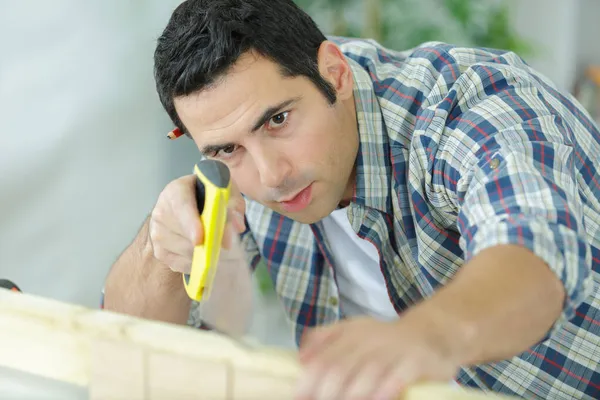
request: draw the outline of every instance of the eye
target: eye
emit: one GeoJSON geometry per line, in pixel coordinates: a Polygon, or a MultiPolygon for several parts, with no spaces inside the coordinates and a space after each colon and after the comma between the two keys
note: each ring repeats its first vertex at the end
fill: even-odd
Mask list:
{"type": "Polygon", "coordinates": [[[271,129],[275,129],[280,128],[286,124],[289,113],[289,112],[286,111],[278,114],[274,116],[269,120],[267,128],[271,129]]]}
{"type": "Polygon", "coordinates": [[[235,145],[229,145],[225,147],[220,151],[223,151],[224,153],[231,154],[234,150],[235,152],[235,145]]]}
{"type": "Polygon", "coordinates": [[[238,146],[234,145],[228,145],[213,154],[213,157],[228,158],[234,153],[238,146]]]}

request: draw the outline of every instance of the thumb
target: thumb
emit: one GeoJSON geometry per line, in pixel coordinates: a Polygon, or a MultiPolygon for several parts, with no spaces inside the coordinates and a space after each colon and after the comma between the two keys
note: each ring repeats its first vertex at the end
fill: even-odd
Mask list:
{"type": "Polygon", "coordinates": [[[306,364],[318,354],[322,352],[323,348],[327,346],[331,341],[338,337],[341,333],[338,325],[330,325],[310,329],[305,333],[301,339],[301,342],[299,350],[299,358],[302,363],[306,364]]]}

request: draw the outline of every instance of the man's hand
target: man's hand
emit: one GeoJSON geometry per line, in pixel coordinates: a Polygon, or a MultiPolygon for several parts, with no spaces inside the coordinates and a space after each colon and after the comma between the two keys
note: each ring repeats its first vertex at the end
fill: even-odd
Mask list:
{"type": "Polygon", "coordinates": [[[460,367],[508,359],[533,346],[545,335],[560,315],[565,297],[565,291],[559,279],[540,258],[527,249],[516,245],[500,245],[485,250],[463,265],[452,281],[440,289],[431,297],[405,311],[396,322],[381,322],[368,318],[353,319],[307,333],[300,350],[300,360],[307,374],[299,380],[298,399],[380,399],[395,398],[410,384],[420,381],[449,381],[455,377],[460,367]]]}
{"type": "MultiPolygon", "coordinates": [[[[195,244],[203,243],[204,234],[197,207],[195,191],[196,175],[187,175],[169,183],[161,193],[152,212],[149,224],[149,237],[154,257],[175,272],[189,273],[195,244]]],[[[244,221],[245,201],[232,182],[228,214],[228,220],[222,246],[229,249],[233,233],[242,233],[245,228],[244,221]]]]}
{"type": "MultiPolygon", "coordinates": [[[[188,175],[170,182],[161,193],[151,214],[144,223],[135,239],[121,255],[110,271],[105,284],[104,309],[124,313],[144,318],[164,321],[172,323],[185,324],[188,320],[191,302],[185,290],[180,273],[189,273],[195,244],[202,243],[204,234],[200,220],[195,194],[196,175],[188,175]]],[[[229,248],[235,232],[244,232],[244,216],[245,200],[232,184],[232,190],[229,203],[228,221],[222,247],[229,248]]]]}
{"type": "Polygon", "coordinates": [[[415,313],[394,322],[382,322],[371,318],[363,317],[347,320],[328,327],[318,328],[306,334],[300,349],[300,360],[305,368],[305,373],[299,382],[297,399],[396,399],[407,386],[420,380],[450,382],[456,375],[459,368],[436,329],[415,313]]]}

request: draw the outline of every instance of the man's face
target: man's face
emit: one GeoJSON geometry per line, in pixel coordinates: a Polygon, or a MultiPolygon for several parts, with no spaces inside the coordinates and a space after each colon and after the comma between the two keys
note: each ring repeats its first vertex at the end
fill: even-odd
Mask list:
{"type": "Polygon", "coordinates": [[[321,74],[336,87],[338,99],[332,106],[311,81],[303,77],[284,77],[275,63],[251,53],[244,54],[229,72],[213,86],[199,93],[175,99],[175,105],[179,116],[202,153],[208,157],[222,161],[229,167],[233,181],[243,194],[284,215],[303,223],[312,223],[328,215],[342,200],[351,198],[354,181],[352,174],[358,148],[358,137],[352,90],[352,75],[343,57],[333,48],[326,49],[321,48],[319,55],[321,74]]]}

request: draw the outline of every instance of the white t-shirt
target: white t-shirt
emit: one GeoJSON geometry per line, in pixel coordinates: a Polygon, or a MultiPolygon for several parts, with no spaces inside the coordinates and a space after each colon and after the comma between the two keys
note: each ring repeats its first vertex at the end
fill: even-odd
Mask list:
{"type": "Polygon", "coordinates": [[[360,238],[354,231],[347,217],[347,208],[342,208],[334,211],[322,221],[324,226],[325,234],[332,254],[340,296],[341,306],[344,314],[348,317],[359,315],[367,315],[384,320],[395,320],[398,316],[392,305],[379,264],[379,255],[374,245],[368,241],[360,238]]]}

